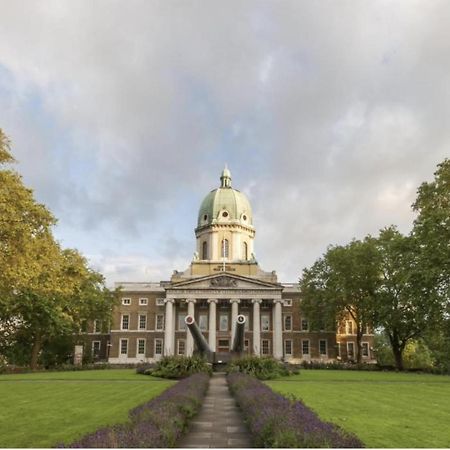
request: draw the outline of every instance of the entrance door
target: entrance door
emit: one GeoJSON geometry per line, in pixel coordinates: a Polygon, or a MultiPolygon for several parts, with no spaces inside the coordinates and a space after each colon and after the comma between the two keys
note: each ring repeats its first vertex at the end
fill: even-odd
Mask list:
{"type": "Polygon", "coordinates": [[[230,346],[229,339],[219,338],[217,341],[217,351],[220,352],[229,352],[230,350],[230,346]]]}

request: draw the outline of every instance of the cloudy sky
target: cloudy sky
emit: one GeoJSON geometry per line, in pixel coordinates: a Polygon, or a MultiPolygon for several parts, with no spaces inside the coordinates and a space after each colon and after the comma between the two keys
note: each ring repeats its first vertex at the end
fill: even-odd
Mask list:
{"type": "Polygon", "coordinates": [[[450,2],[445,0],[329,1],[246,0],[238,1],[134,1],[34,1],[0,0],[0,126],[11,139],[18,170],[39,199],[60,219],[54,233],[64,246],[78,248],[111,282],[168,280],[174,268],[181,271],[189,265],[195,248],[194,231],[198,208],[204,196],[219,184],[220,171],[227,162],[233,177],[233,186],[249,195],[253,208],[256,229],[255,254],[263,269],[276,270],[282,282],[296,282],[303,268],[310,265],[332,244],[342,244],[393,224],[408,233],[414,217],[410,207],[420,182],[431,179],[437,164],[450,154],[450,2]]]}

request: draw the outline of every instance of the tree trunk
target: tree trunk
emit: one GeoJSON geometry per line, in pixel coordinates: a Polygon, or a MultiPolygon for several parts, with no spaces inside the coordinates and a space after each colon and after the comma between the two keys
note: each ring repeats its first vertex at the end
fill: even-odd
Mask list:
{"type": "Polygon", "coordinates": [[[31,356],[30,366],[32,370],[36,370],[38,367],[38,361],[39,353],[41,349],[41,337],[37,335],[34,341],[32,349],[31,356]]]}
{"type": "Polygon", "coordinates": [[[404,370],[403,361],[403,349],[401,349],[401,348],[397,346],[392,348],[393,350],[395,361],[396,368],[400,371],[402,371],[404,370]]]}
{"type": "Polygon", "coordinates": [[[397,369],[397,370],[402,371],[404,370],[403,361],[403,351],[405,346],[400,343],[397,333],[394,331],[392,334],[388,333],[389,338],[395,361],[395,365],[397,369]]]}

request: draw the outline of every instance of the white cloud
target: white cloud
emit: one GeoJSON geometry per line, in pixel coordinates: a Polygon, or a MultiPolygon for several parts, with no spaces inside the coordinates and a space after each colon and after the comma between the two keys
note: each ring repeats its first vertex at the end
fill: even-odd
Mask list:
{"type": "Polygon", "coordinates": [[[58,0],[34,2],[16,1],[3,4],[0,20],[0,125],[11,136],[24,178],[59,217],[58,236],[66,243],[96,256],[110,279],[124,275],[132,279],[169,276],[172,270],[187,267],[194,249],[193,229],[200,200],[216,185],[224,162],[228,162],[233,174],[233,185],[251,196],[257,228],[256,255],[264,268],[277,270],[285,281],[297,279],[302,267],[312,263],[329,244],[364,236],[394,222],[406,233],[413,217],[408,206],[419,183],[431,177],[437,163],[448,154],[449,89],[450,5],[444,1],[303,2],[291,1],[276,2],[132,1],[71,2],[58,0]],[[112,256],[104,249],[115,249],[112,256]]]}

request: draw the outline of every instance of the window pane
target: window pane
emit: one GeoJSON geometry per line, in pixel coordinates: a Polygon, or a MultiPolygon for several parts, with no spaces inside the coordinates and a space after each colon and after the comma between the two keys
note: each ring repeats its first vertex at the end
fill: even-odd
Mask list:
{"type": "Polygon", "coordinates": [[[301,322],[301,330],[304,331],[308,331],[309,327],[309,324],[307,319],[302,319],[301,322]]]}
{"type": "Polygon", "coordinates": [[[186,315],[187,314],[179,314],[178,317],[178,330],[180,330],[182,331],[186,329],[185,319],[186,315]]]}
{"type": "Polygon", "coordinates": [[[157,315],[156,318],[156,330],[163,330],[164,322],[164,316],[162,315],[157,315]]]}
{"type": "Polygon", "coordinates": [[[228,314],[221,314],[220,317],[219,330],[222,331],[228,331],[228,314]]]}
{"type": "Polygon", "coordinates": [[[327,353],[327,344],[326,340],[320,340],[319,343],[319,351],[320,355],[326,355],[327,353]]]}
{"type": "Polygon", "coordinates": [[[205,331],[208,329],[207,319],[207,315],[205,314],[203,314],[199,316],[199,326],[200,330],[205,331]]]}
{"type": "Polygon", "coordinates": [[[138,339],[138,354],[145,354],[145,339],[138,339]]]}
{"type": "Polygon", "coordinates": [[[264,331],[269,331],[270,327],[270,319],[268,315],[261,315],[261,330],[264,331]]]}
{"type": "Polygon", "coordinates": [[[307,340],[303,340],[302,343],[302,354],[305,355],[309,355],[309,341],[307,340]]]}
{"type": "Polygon", "coordinates": [[[129,329],[129,317],[128,315],[124,315],[123,317],[122,315],[122,329],[126,330],[129,329]]]}
{"type": "Polygon", "coordinates": [[[160,339],[156,339],[155,342],[155,354],[157,355],[161,355],[162,353],[162,340],[160,339]]]}
{"type": "Polygon", "coordinates": [[[292,327],[292,316],[288,315],[290,316],[285,316],[284,320],[285,330],[286,331],[291,331],[292,327]]]}
{"type": "Polygon", "coordinates": [[[285,343],[285,354],[288,355],[292,355],[292,340],[286,340],[285,343]]]}
{"type": "Polygon", "coordinates": [[[126,339],[122,339],[121,342],[120,349],[121,347],[121,354],[127,354],[128,346],[128,341],[126,339]]]}
{"type": "Polygon", "coordinates": [[[146,315],[140,315],[139,318],[139,329],[144,330],[146,329],[147,325],[147,319],[146,315]]]}

